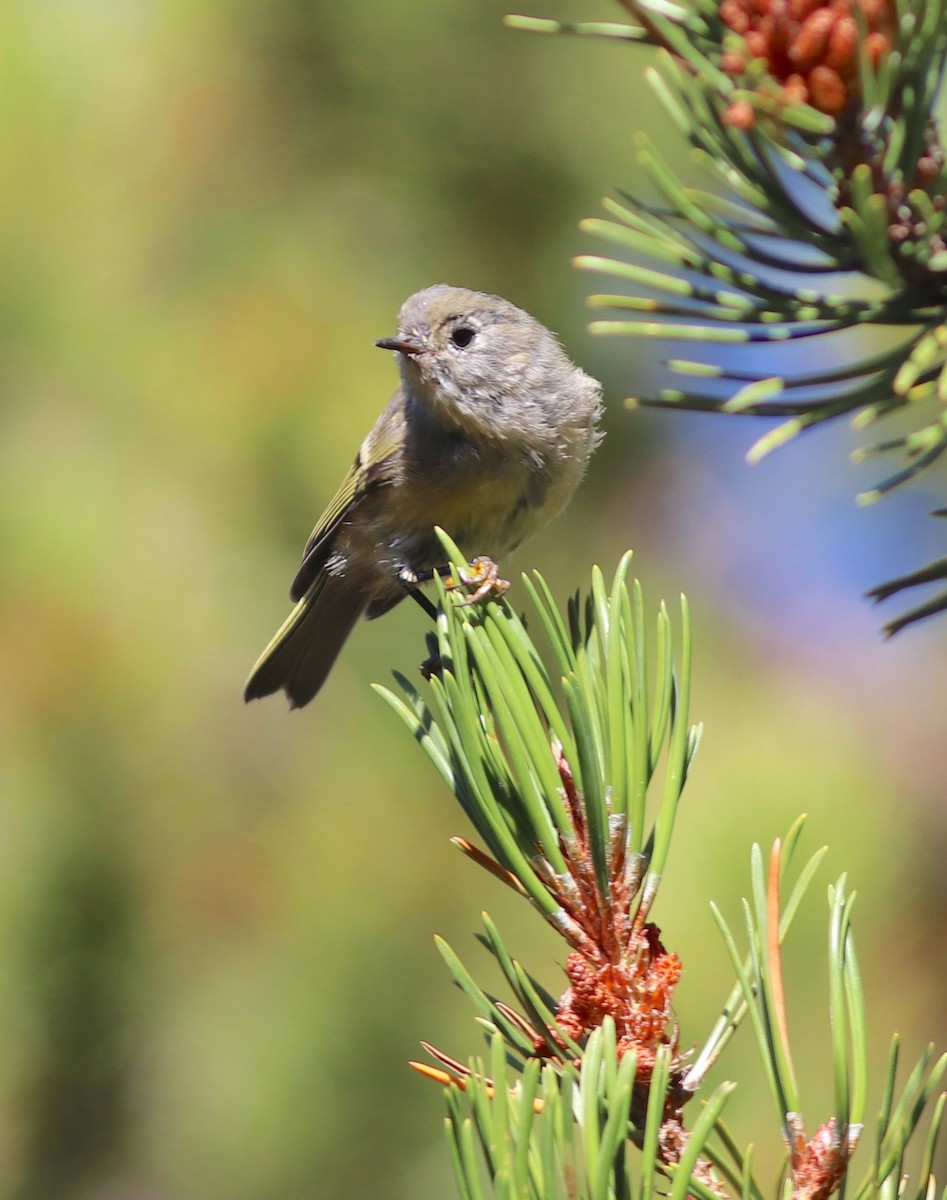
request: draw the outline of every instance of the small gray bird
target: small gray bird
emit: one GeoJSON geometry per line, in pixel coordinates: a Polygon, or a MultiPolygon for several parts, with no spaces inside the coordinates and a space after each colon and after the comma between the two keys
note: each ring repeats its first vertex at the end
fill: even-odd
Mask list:
{"type": "Polygon", "coordinates": [[[601,385],[572,364],[551,332],[525,312],[499,297],[442,284],[415,293],[401,306],[397,335],[375,343],[397,355],[402,382],[361,446],[353,464],[310,537],[289,594],[296,606],[254,666],[244,690],[247,701],[284,690],[293,708],[303,707],[317,694],[359,616],[380,617],[445,563],[433,526],[441,526],[462,546],[500,560],[562,511],[573,494],[600,439],[601,385]]]}

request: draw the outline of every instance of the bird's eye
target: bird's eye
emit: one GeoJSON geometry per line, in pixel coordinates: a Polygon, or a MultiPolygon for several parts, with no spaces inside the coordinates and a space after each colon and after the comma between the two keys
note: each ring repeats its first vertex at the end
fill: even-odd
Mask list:
{"type": "Polygon", "coordinates": [[[475,330],[467,326],[461,326],[456,328],[451,332],[450,337],[453,344],[460,348],[464,348],[470,345],[475,335],[475,330]]]}

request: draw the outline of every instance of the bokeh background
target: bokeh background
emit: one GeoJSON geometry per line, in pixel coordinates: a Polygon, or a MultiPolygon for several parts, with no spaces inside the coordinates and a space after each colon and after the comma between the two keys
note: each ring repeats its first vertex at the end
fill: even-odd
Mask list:
{"type": "MultiPolygon", "coordinates": [[[[911,1051],[945,1035],[945,624],[930,623],[883,645],[864,589],[942,553],[926,511],[943,498],[943,475],[865,511],[851,497],[875,477],[847,465],[850,432],[829,429],[748,470],[742,456],[761,425],[622,409],[653,377],[657,347],[592,341],[584,331],[584,279],[568,263],[584,246],[576,226],[613,187],[643,187],[632,134],[645,127],[673,157],[683,155],[641,80],[649,51],[505,32],[503,0],[32,0],[0,6],[0,294],[2,410],[0,445],[0,1197],[147,1200],[329,1200],[373,1196],[427,1200],[452,1194],[437,1091],[405,1068],[424,1037],[463,1058],[481,1047],[468,1005],[450,984],[430,938],[443,933],[485,982],[498,985],[472,937],[487,906],[515,951],[552,991],[561,991],[561,951],[537,920],[448,846],[448,835],[468,830],[418,749],[368,685],[423,658],[423,616],[410,605],[357,631],[318,702],[290,715],[279,698],[245,708],[240,694],[247,669],[287,611],[286,590],[310,527],[395,382],[391,358],[374,350],[407,294],[434,281],[459,283],[505,294],[560,331],[571,354],[607,384],[608,439],[571,511],[506,567],[540,567],[562,597],[632,545],[650,608],[686,590],[697,618],[694,714],[707,726],[656,919],[686,965],[678,1004],[685,1044],[701,1040],[731,982],[707,900],[737,918],[752,841],[770,842],[802,810],[811,814],[804,846],[832,851],[787,952],[792,1014],[811,1128],[827,1116],[831,1094],[824,985],[825,883],[849,870],[877,1058],[895,1026],[911,1051]]],[[[744,1080],[730,1108],[735,1131],[775,1165],[779,1144],[746,1030],[717,1074],[744,1080]]],[[[542,13],[615,17],[611,5],[568,7],[556,0],[542,13]]]]}

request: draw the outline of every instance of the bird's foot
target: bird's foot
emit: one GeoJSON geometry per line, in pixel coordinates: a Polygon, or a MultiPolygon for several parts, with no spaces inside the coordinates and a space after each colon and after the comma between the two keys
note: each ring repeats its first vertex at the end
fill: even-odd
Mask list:
{"type": "Polygon", "coordinates": [[[423,679],[428,682],[435,677],[440,677],[443,669],[443,663],[440,655],[434,654],[429,657],[419,664],[419,671],[423,679]]]}
{"type": "Polygon", "coordinates": [[[459,607],[469,606],[481,603],[488,599],[499,599],[510,589],[510,582],[500,577],[498,564],[486,555],[479,555],[472,559],[468,569],[459,570],[457,579],[449,579],[445,586],[447,591],[456,591],[462,587],[473,589],[465,598],[457,602],[459,607]]]}

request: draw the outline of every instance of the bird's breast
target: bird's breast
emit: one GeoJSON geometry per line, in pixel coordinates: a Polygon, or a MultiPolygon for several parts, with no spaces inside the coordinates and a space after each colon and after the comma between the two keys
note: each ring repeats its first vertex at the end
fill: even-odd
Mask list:
{"type": "Polygon", "coordinates": [[[405,569],[419,573],[443,566],[444,554],[433,528],[442,526],[469,556],[485,555],[500,561],[541,528],[565,506],[581,477],[583,465],[570,455],[544,457],[480,445],[461,435],[426,444],[424,453],[404,453],[392,478],[362,505],[341,533],[339,544],[341,570],[357,562],[369,567],[378,595],[395,597],[398,589],[397,575],[405,569]]]}

